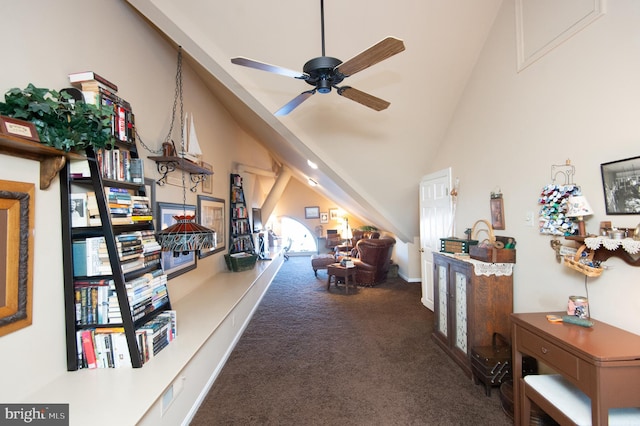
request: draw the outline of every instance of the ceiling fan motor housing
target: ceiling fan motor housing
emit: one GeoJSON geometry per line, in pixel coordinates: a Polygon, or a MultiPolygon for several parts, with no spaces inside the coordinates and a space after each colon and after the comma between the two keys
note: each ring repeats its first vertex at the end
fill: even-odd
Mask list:
{"type": "Polygon", "coordinates": [[[334,69],[343,62],[337,58],[322,56],[310,60],[306,62],[303,68],[304,73],[308,74],[310,76],[305,81],[309,84],[315,86],[319,93],[328,93],[331,91],[331,87],[342,82],[345,77],[334,69]]]}

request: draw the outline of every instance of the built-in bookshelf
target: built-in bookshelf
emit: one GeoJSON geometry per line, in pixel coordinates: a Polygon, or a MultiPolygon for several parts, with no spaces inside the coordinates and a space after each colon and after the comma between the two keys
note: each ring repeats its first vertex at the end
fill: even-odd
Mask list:
{"type": "Polygon", "coordinates": [[[172,309],[167,286],[167,277],[163,272],[160,261],[160,245],[156,242],[151,202],[145,191],[142,163],[138,156],[134,138],[133,121],[125,117],[132,116],[129,105],[123,121],[118,125],[118,105],[116,104],[113,130],[116,141],[114,148],[95,150],[87,148],[85,160],[69,161],[60,171],[61,203],[67,360],[67,369],[71,371],[87,368],[141,367],[161,351],[176,335],[176,315],[172,309]]]}
{"type": "Polygon", "coordinates": [[[253,237],[243,188],[243,182],[242,177],[238,174],[230,174],[230,253],[254,253],[253,237]]]}

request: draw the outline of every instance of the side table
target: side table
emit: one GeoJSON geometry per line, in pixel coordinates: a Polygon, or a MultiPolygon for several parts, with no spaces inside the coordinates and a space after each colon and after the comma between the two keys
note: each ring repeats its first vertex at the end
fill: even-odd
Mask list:
{"type": "Polygon", "coordinates": [[[351,284],[356,288],[356,267],[350,267],[348,268],[343,266],[338,263],[333,264],[328,266],[327,290],[330,290],[331,280],[333,275],[335,281],[336,287],[338,282],[338,278],[343,278],[345,283],[345,292],[348,293],[349,289],[349,279],[351,279],[351,284]]]}

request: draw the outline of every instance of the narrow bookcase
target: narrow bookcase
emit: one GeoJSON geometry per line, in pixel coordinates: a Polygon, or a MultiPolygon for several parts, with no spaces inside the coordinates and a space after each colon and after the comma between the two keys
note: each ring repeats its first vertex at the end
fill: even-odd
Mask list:
{"type": "Polygon", "coordinates": [[[156,244],[151,206],[145,195],[144,180],[130,174],[131,162],[138,159],[135,143],[117,142],[115,149],[96,152],[87,148],[84,173],[72,173],[73,162],[67,162],[60,172],[65,308],[67,351],[67,370],[72,371],[85,368],[130,366],[138,369],[175,336],[175,313],[172,309],[164,275],[158,257],[144,249],[156,244]],[[94,354],[84,350],[85,340],[93,336],[94,354]],[[84,204],[81,215],[73,211],[79,202],[84,204]]]}
{"type": "Polygon", "coordinates": [[[230,247],[229,251],[231,254],[244,252],[249,253],[254,253],[253,238],[248,211],[244,194],[242,177],[238,174],[230,174],[230,181],[230,247]]]}

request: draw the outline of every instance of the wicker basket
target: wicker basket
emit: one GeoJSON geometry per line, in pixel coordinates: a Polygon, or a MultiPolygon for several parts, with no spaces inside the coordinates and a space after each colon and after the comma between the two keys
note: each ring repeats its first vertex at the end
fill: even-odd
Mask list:
{"type": "Polygon", "coordinates": [[[580,261],[585,259],[590,262],[593,260],[594,255],[594,251],[590,251],[586,257],[587,258],[582,259],[582,254],[586,248],[586,245],[583,244],[577,251],[574,255],[564,255],[564,264],[568,267],[581,273],[589,277],[597,277],[602,274],[603,268],[601,267],[593,267],[586,264],[580,261]]]}
{"type": "Polygon", "coordinates": [[[242,256],[237,256],[226,254],[224,256],[226,264],[229,270],[235,272],[239,272],[254,269],[258,256],[254,254],[242,253],[238,253],[242,256]]]}

